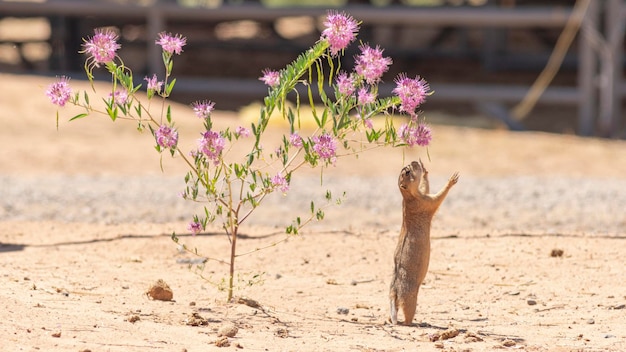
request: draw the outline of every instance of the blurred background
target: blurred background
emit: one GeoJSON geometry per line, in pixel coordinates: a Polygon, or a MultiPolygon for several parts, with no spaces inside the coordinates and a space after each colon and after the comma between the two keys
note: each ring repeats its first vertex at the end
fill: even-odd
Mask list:
{"type": "MultiPolygon", "coordinates": [[[[133,70],[137,83],[154,72],[163,77],[160,49],[153,43],[160,31],[179,33],[188,39],[182,55],[175,58],[174,76],[178,79],[172,98],[184,104],[200,99],[216,100],[219,109],[236,110],[262,98],[268,90],[258,78],[264,68],[280,69],[319,39],[324,17],[328,9],[344,11],[363,23],[358,39],[373,46],[380,45],[394,62],[381,87],[381,95],[391,94],[394,76],[401,72],[424,77],[435,92],[424,107],[424,111],[441,110],[456,124],[472,124],[470,116],[483,116],[489,122],[480,126],[497,126],[514,130],[534,130],[616,138],[626,138],[623,98],[626,92],[623,74],[626,1],[620,0],[246,0],[0,0],[0,71],[7,73],[83,77],[84,56],[77,54],[85,37],[92,36],[94,27],[111,27],[120,34],[122,48],[118,53],[133,70]]],[[[342,67],[349,70],[359,45],[352,44],[342,67]]]]}

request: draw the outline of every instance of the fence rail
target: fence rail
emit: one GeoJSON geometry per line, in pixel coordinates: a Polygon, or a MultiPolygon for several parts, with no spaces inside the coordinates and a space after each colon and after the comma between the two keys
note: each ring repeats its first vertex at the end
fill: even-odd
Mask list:
{"type": "MultiPolygon", "coordinates": [[[[625,0],[592,0],[581,24],[581,34],[578,38],[578,82],[576,87],[552,87],[545,92],[540,101],[556,104],[576,105],[579,112],[578,133],[585,135],[598,134],[606,137],[616,133],[621,120],[621,102],[626,90],[626,86],[622,80],[624,30],[626,18],[625,0]]],[[[154,38],[158,33],[167,29],[168,21],[181,20],[214,22],[240,20],[253,20],[263,22],[271,22],[283,17],[296,16],[318,17],[325,15],[326,9],[297,7],[269,8],[256,3],[226,4],[216,8],[184,7],[170,1],[160,1],[148,6],[114,4],[104,1],[49,0],[41,3],[6,1],[0,1],[0,17],[27,17],[44,16],[83,17],[92,16],[143,21],[146,25],[149,37],[154,38]]],[[[341,8],[369,26],[442,27],[450,26],[472,28],[563,28],[574,11],[570,7],[554,6],[505,8],[492,6],[469,7],[423,8],[401,6],[373,7],[365,5],[347,5],[341,8]]],[[[432,85],[437,91],[434,100],[516,102],[522,99],[529,87],[521,86],[474,84],[438,84],[434,81],[432,85]]],[[[178,88],[183,90],[240,94],[261,95],[267,91],[257,82],[236,79],[228,80],[201,79],[179,79],[178,88]]],[[[147,48],[150,72],[155,72],[160,63],[160,51],[150,42],[147,48]]]]}

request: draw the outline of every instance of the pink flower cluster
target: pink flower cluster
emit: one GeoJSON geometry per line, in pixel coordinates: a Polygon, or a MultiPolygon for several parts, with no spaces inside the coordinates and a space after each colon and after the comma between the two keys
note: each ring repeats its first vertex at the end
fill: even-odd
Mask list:
{"type": "Polygon", "coordinates": [[[154,75],[150,79],[146,76],[144,79],[147,83],[147,90],[153,92],[158,93],[156,94],[160,93],[162,87],[164,83],[163,81],[158,81],[157,74],[152,74],[154,75]]]}
{"type": "Polygon", "coordinates": [[[183,50],[182,49],[186,44],[186,38],[181,36],[180,34],[173,35],[170,33],[162,32],[158,34],[160,38],[154,42],[161,46],[163,51],[168,54],[171,55],[175,53],[179,55],[183,50]]]}
{"type": "Polygon", "coordinates": [[[71,97],[71,89],[69,85],[69,78],[62,76],[58,81],[49,85],[45,93],[50,99],[53,104],[63,107],[71,97]]]}
{"type": "Polygon", "coordinates": [[[314,144],[313,147],[314,152],[321,158],[326,160],[328,162],[334,164],[336,160],[336,142],[332,136],[327,133],[321,134],[323,135],[313,137],[312,140],[314,144]]]}
{"type": "Polygon", "coordinates": [[[263,76],[258,79],[262,81],[266,84],[266,85],[273,88],[274,87],[278,86],[280,82],[280,74],[278,71],[267,69],[266,68],[263,72],[263,76]]]}
{"type": "Polygon", "coordinates": [[[176,148],[178,141],[178,132],[170,127],[165,125],[161,125],[155,132],[155,138],[158,145],[164,148],[176,148]]]}
{"type": "Polygon", "coordinates": [[[366,45],[360,45],[361,53],[355,57],[355,70],[359,75],[363,77],[368,84],[375,84],[379,82],[382,76],[388,69],[392,62],[391,58],[382,56],[383,50],[379,46],[372,48],[366,45]]]}
{"type": "Polygon", "coordinates": [[[417,108],[425,101],[430,89],[429,84],[423,79],[417,76],[413,79],[407,77],[406,74],[400,74],[395,80],[397,87],[392,91],[401,99],[400,111],[410,114],[414,118],[417,114],[417,108]]]}
{"type": "Polygon", "coordinates": [[[334,11],[329,11],[324,24],[325,28],[322,33],[321,37],[329,41],[331,55],[336,56],[341,51],[347,47],[351,42],[355,40],[358,32],[358,24],[355,19],[348,15],[334,11]]]}
{"type": "Polygon", "coordinates": [[[192,104],[192,108],[194,112],[198,118],[205,119],[209,118],[211,114],[214,109],[215,103],[207,100],[203,100],[205,101],[197,101],[193,103],[192,104]]]}
{"type": "Polygon", "coordinates": [[[117,43],[118,36],[112,31],[108,29],[96,29],[94,36],[85,41],[81,53],[85,53],[89,55],[95,67],[99,67],[100,64],[105,64],[114,60],[116,55],[116,51],[120,49],[121,45],[117,43]]]}
{"type": "Polygon", "coordinates": [[[416,123],[412,121],[408,124],[404,124],[400,127],[398,132],[400,137],[408,146],[412,147],[418,145],[423,147],[428,146],[432,138],[431,130],[426,124],[422,123],[416,123]]]}
{"type": "Polygon", "coordinates": [[[289,184],[286,178],[280,175],[281,174],[277,174],[271,178],[271,183],[274,187],[278,188],[282,191],[280,192],[286,193],[289,189],[289,184]]]}
{"type": "Polygon", "coordinates": [[[225,139],[220,133],[209,130],[203,133],[201,138],[198,141],[199,151],[205,155],[208,159],[213,161],[216,164],[218,164],[223,150],[225,146],[225,139]]]}
{"type": "Polygon", "coordinates": [[[202,231],[202,225],[200,222],[193,220],[195,221],[190,222],[187,227],[187,230],[194,236],[198,234],[202,231]]]}

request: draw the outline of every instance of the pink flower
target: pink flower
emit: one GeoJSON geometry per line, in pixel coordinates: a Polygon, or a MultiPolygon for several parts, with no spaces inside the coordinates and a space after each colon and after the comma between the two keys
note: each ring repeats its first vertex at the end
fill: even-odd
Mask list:
{"type": "Polygon", "coordinates": [[[272,88],[280,84],[280,73],[277,71],[272,70],[268,69],[266,69],[262,71],[263,75],[263,76],[258,79],[262,81],[265,83],[265,84],[272,88]]]}
{"type": "Polygon", "coordinates": [[[383,73],[387,71],[392,62],[391,58],[382,56],[383,51],[378,45],[375,49],[365,45],[360,45],[361,55],[356,56],[355,61],[355,71],[365,79],[368,84],[375,84],[380,81],[383,73]]]}
{"type": "Polygon", "coordinates": [[[99,64],[105,64],[112,61],[116,55],[116,51],[122,47],[117,42],[118,36],[112,31],[108,29],[105,30],[101,29],[96,29],[93,37],[85,41],[81,53],[85,53],[89,55],[95,66],[99,68],[99,64]]]}
{"type": "Polygon", "coordinates": [[[214,107],[215,103],[210,101],[205,100],[203,101],[197,101],[193,103],[192,104],[192,108],[194,112],[198,118],[206,119],[210,117],[210,115],[214,109],[214,107]]]}
{"type": "Polygon", "coordinates": [[[67,103],[71,96],[71,89],[69,85],[69,78],[62,76],[58,81],[49,85],[45,93],[50,99],[52,103],[62,107],[67,103]]]}
{"type": "Polygon", "coordinates": [[[125,90],[119,90],[108,94],[109,95],[109,99],[112,99],[112,103],[115,104],[120,105],[124,105],[128,103],[129,95],[128,97],[128,92],[125,90]]]}
{"type": "Polygon", "coordinates": [[[417,124],[415,127],[413,122],[409,124],[403,124],[399,129],[398,133],[400,137],[408,146],[413,147],[414,145],[418,145],[423,147],[428,146],[432,138],[431,130],[426,124],[422,123],[417,124]]]}
{"type": "Polygon", "coordinates": [[[170,33],[162,32],[158,34],[160,38],[154,42],[161,46],[163,51],[170,55],[174,54],[179,54],[183,51],[182,49],[186,44],[186,38],[181,36],[180,34],[173,35],[170,33]]]}
{"type": "Polygon", "coordinates": [[[158,93],[160,92],[161,88],[164,83],[163,81],[158,81],[157,75],[153,74],[152,78],[144,77],[144,79],[147,83],[147,90],[150,91],[158,93]]]}
{"type": "Polygon", "coordinates": [[[314,142],[313,149],[316,154],[321,158],[326,160],[326,161],[334,164],[336,160],[336,142],[330,134],[325,133],[321,135],[312,137],[312,141],[314,142]]]}
{"type": "Polygon", "coordinates": [[[250,134],[250,130],[244,127],[240,126],[236,128],[235,133],[237,136],[244,137],[244,138],[249,136],[250,134]]]}
{"type": "Polygon", "coordinates": [[[158,145],[165,148],[175,148],[177,144],[178,140],[178,132],[170,127],[165,125],[161,125],[155,132],[155,138],[158,145]]]}
{"type": "Polygon", "coordinates": [[[281,176],[280,174],[276,174],[278,175],[273,176],[271,180],[272,185],[278,188],[282,191],[280,192],[286,193],[289,189],[289,184],[285,177],[281,176]]]}
{"type": "Polygon", "coordinates": [[[219,163],[219,159],[224,148],[225,144],[225,139],[219,133],[209,130],[202,134],[202,138],[198,139],[199,151],[206,155],[208,159],[213,161],[216,165],[219,163]]]}
{"type": "Polygon", "coordinates": [[[297,148],[301,148],[303,145],[303,141],[301,136],[296,132],[290,135],[290,144],[295,147],[297,148]]]}
{"type": "Polygon", "coordinates": [[[412,116],[416,116],[416,109],[425,101],[427,96],[428,96],[430,87],[426,81],[418,76],[413,79],[407,77],[406,74],[400,74],[396,79],[396,88],[392,91],[401,99],[401,104],[399,110],[402,112],[406,112],[412,116]]]}
{"type": "Polygon", "coordinates": [[[366,118],[368,119],[363,119],[364,126],[371,130],[374,126],[373,125],[372,119],[370,118],[366,118]]]}
{"type": "Polygon", "coordinates": [[[188,224],[187,229],[190,233],[194,236],[198,234],[202,231],[202,225],[200,222],[196,221],[193,221],[188,224]]]}
{"type": "Polygon", "coordinates": [[[370,104],[374,102],[376,98],[376,95],[366,88],[364,87],[358,90],[358,103],[361,105],[366,105],[370,104]]]}
{"type": "Polygon", "coordinates": [[[322,32],[321,38],[328,40],[330,47],[330,52],[332,56],[336,56],[341,51],[347,47],[352,41],[354,41],[358,32],[358,23],[351,16],[335,11],[328,11],[326,19],[324,23],[325,28],[322,32]]]}
{"type": "Polygon", "coordinates": [[[353,76],[348,74],[342,71],[336,78],[336,82],[337,88],[340,94],[344,96],[349,96],[353,94],[355,90],[355,80],[353,76]]]}

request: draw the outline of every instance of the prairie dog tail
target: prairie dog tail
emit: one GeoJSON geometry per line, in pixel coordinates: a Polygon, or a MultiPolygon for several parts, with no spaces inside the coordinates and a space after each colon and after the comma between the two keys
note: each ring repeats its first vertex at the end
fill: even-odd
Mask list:
{"type": "Polygon", "coordinates": [[[390,294],[390,315],[391,323],[395,325],[397,325],[397,314],[398,310],[397,303],[397,296],[394,290],[392,288],[392,292],[390,294]]]}

